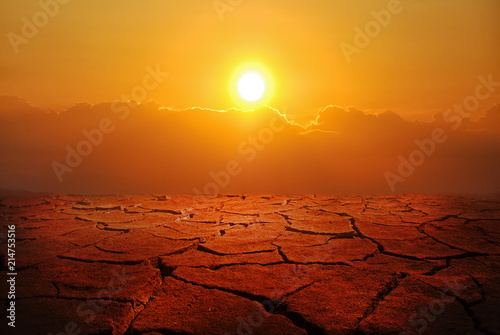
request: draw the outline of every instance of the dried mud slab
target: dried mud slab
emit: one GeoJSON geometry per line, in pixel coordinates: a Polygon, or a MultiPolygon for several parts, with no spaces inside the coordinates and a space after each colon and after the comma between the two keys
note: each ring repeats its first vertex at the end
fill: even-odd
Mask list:
{"type": "MultiPolygon", "coordinates": [[[[0,315],[6,321],[10,272],[7,266],[7,225],[16,226],[16,334],[110,334],[114,335],[207,334],[229,335],[242,334],[499,334],[500,286],[500,198],[422,195],[366,196],[302,195],[224,195],[212,197],[158,194],[144,195],[92,196],[34,194],[19,196],[0,196],[0,306],[0,315]]],[[[12,330],[5,321],[0,326],[0,334],[11,334],[12,330]]]]}

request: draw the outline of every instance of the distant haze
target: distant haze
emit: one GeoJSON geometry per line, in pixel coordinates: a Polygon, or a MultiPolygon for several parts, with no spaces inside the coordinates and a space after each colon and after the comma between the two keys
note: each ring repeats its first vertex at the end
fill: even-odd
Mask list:
{"type": "Polygon", "coordinates": [[[263,106],[251,113],[235,110],[219,111],[196,108],[177,111],[153,103],[138,105],[122,103],[79,104],[59,114],[33,107],[23,100],[15,97],[2,97],[0,101],[0,188],[63,193],[243,193],[364,193],[420,192],[487,193],[500,192],[500,104],[489,108],[486,117],[474,122],[451,115],[436,115],[435,120],[429,123],[404,121],[397,113],[388,111],[379,115],[369,115],[353,108],[346,110],[332,106],[319,111],[315,123],[306,128],[295,124],[276,110],[263,106]]]}

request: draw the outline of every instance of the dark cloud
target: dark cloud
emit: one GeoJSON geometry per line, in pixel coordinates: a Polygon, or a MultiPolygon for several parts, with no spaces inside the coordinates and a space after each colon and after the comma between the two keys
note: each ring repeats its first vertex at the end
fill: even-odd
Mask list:
{"type": "Polygon", "coordinates": [[[391,110],[375,116],[352,108],[346,109],[330,106],[320,111],[314,123],[306,129],[292,123],[277,111],[263,105],[252,113],[234,109],[222,111],[198,108],[179,110],[165,108],[155,103],[141,104],[117,102],[92,105],[86,103],[78,104],[61,113],[41,110],[18,98],[3,96],[0,100],[0,188],[68,193],[141,193],[145,192],[186,193],[210,191],[232,192],[339,193],[391,193],[390,182],[397,192],[425,192],[488,193],[500,191],[500,104],[493,107],[476,123],[464,118],[457,129],[440,114],[431,122],[408,122],[391,110]],[[403,176],[398,171],[405,160],[416,163],[411,174],[403,176]],[[436,132],[447,139],[438,143],[432,139],[436,132]]]}

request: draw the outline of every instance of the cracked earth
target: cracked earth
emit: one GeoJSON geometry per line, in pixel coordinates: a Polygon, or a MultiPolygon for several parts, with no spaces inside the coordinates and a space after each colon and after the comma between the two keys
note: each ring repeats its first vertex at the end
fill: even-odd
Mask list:
{"type": "Polygon", "coordinates": [[[0,197],[1,298],[2,314],[1,334],[221,334],[500,334],[500,198],[408,195],[385,197],[362,197],[261,195],[204,197],[155,195],[98,197],[39,195],[35,196],[0,197]],[[9,225],[16,225],[16,328],[7,327],[7,230],[9,225]]]}

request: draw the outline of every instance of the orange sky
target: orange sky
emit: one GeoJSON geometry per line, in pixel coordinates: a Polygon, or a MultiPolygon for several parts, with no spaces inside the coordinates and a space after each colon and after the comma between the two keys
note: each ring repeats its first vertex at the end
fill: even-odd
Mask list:
{"type": "Polygon", "coordinates": [[[0,43],[0,192],[5,189],[70,193],[220,193],[267,192],[290,193],[395,193],[402,192],[500,193],[500,0],[313,0],[309,1],[275,0],[84,0],[5,0],[0,2],[0,32],[4,37],[0,43]],[[239,76],[251,70],[263,76],[267,89],[259,105],[242,102],[237,90],[239,76]]]}
{"type": "MultiPolygon", "coordinates": [[[[42,23],[35,35],[13,46],[11,33],[22,36],[25,16],[30,23],[41,9],[39,1],[5,0],[0,3],[0,32],[4,37],[0,43],[0,95],[20,96],[37,106],[62,110],[78,102],[98,103],[117,99],[142,82],[147,65],[153,68],[157,65],[170,76],[147,96],[163,105],[184,108],[195,106],[225,110],[235,105],[228,85],[232,72],[247,61],[258,62],[267,69],[275,82],[275,90],[268,105],[281,110],[286,107],[289,116],[300,121],[314,116],[319,109],[328,105],[353,106],[368,112],[396,111],[408,119],[430,120],[433,115],[460,101],[474,90],[478,75],[500,77],[500,19],[500,2],[496,0],[412,0],[393,1],[323,0],[302,1],[280,0],[244,0],[229,10],[217,13],[212,0],[149,1],[117,0],[60,1],[59,8],[49,7],[55,14],[44,24],[43,15],[36,18],[42,23]],[[354,44],[356,26],[362,29],[375,18],[371,12],[385,10],[392,4],[398,9],[387,26],[381,28],[379,33],[348,62],[340,47],[342,43],[354,44]]],[[[477,111],[478,116],[498,100],[498,92],[477,111]]],[[[48,5],[57,0],[41,0],[48,5]]]]}

